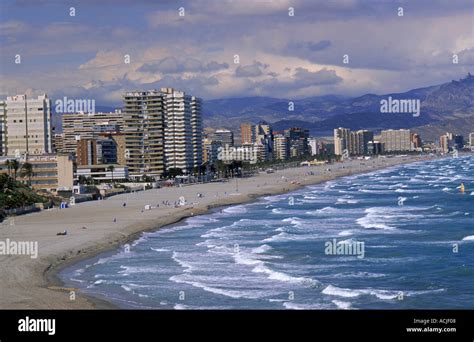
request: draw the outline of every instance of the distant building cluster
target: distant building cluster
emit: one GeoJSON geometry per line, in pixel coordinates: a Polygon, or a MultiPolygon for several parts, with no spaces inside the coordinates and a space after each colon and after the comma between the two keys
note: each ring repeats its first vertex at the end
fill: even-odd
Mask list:
{"type": "MultiPolygon", "coordinates": [[[[423,143],[420,135],[407,129],[400,129],[396,130],[392,129],[386,130],[382,130],[377,137],[373,132],[366,130],[351,131],[350,129],[340,127],[334,130],[334,149],[336,155],[375,155],[384,153],[417,151],[420,152],[429,152],[448,153],[454,150],[459,150],[469,147],[465,144],[463,135],[456,135],[452,133],[447,133],[440,136],[438,144],[423,143]]],[[[470,133],[469,145],[474,148],[474,133],[470,133]]]]}
{"type": "Polygon", "coordinates": [[[278,160],[285,160],[317,154],[324,149],[324,145],[309,137],[309,131],[305,129],[294,127],[281,131],[274,131],[269,123],[262,121],[257,124],[244,123],[240,125],[241,142],[240,146],[235,144],[234,134],[231,130],[223,128],[217,129],[214,134],[210,135],[203,140],[203,162],[212,164],[220,160],[227,162],[235,161],[235,160],[252,163],[273,161],[278,160]]]}
{"type": "MultiPolygon", "coordinates": [[[[440,136],[439,141],[440,150],[442,153],[446,153],[451,152],[455,150],[460,150],[464,148],[464,137],[461,135],[457,135],[448,132],[440,136]]],[[[473,139],[474,133],[470,133],[470,141],[469,143],[471,147],[474,147],[473,143],[473,139]]]]}

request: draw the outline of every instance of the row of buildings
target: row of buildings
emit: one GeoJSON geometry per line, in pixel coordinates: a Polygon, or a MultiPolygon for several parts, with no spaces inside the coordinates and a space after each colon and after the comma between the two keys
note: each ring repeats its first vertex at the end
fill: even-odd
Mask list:
{"type": "Polygon", "coordinates": [[[351,131],[350,129],[341,127],[334,130],[334,150],[336,155],[344,155],[345,151],[349,155],[367,155],[380,154],[384,152],[404,152],[416,150],[421,148],[421,139],[419,135],[407,129],[391,130],[382,130],[380,134],[377,138],[372,131],[365,130],[351,131]]]}
{"type": "MultiPolygon", "coordinates": [[[[365,130],[351,131],[350,129],[340,127],[334,130],[334,150],[336,155],[370,155],[395,152],[426,151],[444,153],[448,153],[454,150],[460,150],[466,147],[463,136],[450,133],[446,133],[440,136],[438,145],[423,145],[420,135],[407,129],[390,130],[382,130],[377,137],[372,131],[365,130]]],[[[469,147],[474,147],[474,133],[470,133],[469,142],[469,147]]]]}
{"type": "Polygon", "coordinates": [[[271,125],[263,121],[255,125],[249,123],[245,123],[240,126],[241,132],[241,144],[236,146],[233,131],[226,129],[217,129],[212,136],[206,137],[203,142],[203,161],[211,164],[219,160],[227,161],[236,160],[246,161],[251,163],[278,160],[286,160],[292,158],[298,158],[318,153],[315,150],[313,154],[312,148],[318,148],[316,141],[312,142],[309,137],[309,131],[301,128],[295,127],[280,131],[273,131],[271,125]],[[231,153],[233,151],[237,152],[238,157],[231,153]]]}
{"type": "MultiPolygon", "coordinates": [[[[22,164],[28,162],[33,166],[33,173],[30,177],[32,186],[39,189],[70,189],[74,181],[82,177],[100,180],[121,179],[136,179],[146,176],[156,179],[176,169],[191,172],[204,165],[212,164],[220,160],[224,161],[241,160],[251,163],[304,157],[332,152],[332,144],[311,138],[307,129],[295,127],[275,132],[269,123],[261,121],[257,124],[243,123],[240,128],[241,144],[236,145],[233,132],[227,129],[219,129],[209,136],[203,136],[201,102],[199,98],[171,88],[163,88],[159,90],[125,92],[123,96],[123,108],[110,113],[62,113],[62,132],[55,135],[51,120],[52,103],[46,94],[33,98],[22,95],[10,96],[4,101],[0,101],[0,172],[8,172],[7,160],[16,159],[22,164]]],[[[386,152],[402,152],[422,150],[421,136],[406,129],[394,130],[384,130],[377,136],[369,130],[352,131],[341,127],[334,130],[334,154],[339,155],[368,155],[386,152]]],[[[463,136],[446,133],[439,139],[439,151],[444,153],[464,147],[463,136]]],[[[474,147],[474,133],[470,133],[470,145],[474,147]]]]}
{"type": "Polygon", "coordinates": [[[202,132],[201,99],[170,88],[163,88],[158,90],[126,92],[123,97],[123,109],[110,113],[64,113],[61,118],[62,122],[62,132],[55,134],[51,123],[52,102],[45,94],[34,99],[23,95],[7,97],[6,101],[0,102],[0,155],[0,172],[7,169],[6,160],[16,159],[22,164],[27,162],[33,165],[33,174],[32,185],[37,188],[55,189],[72,187],[74,179],[92,177],[101,180],[114,178],[121,179],[148,177],[158,178],[171,169],[179,169],[189,172],[202,165],[202,132]],[[65,181],[61,170],[68,170],[65,181]],[[44,172],[39,170],[44,163],[44,172]],[[41,175],[41,179],[34,180],[41,175]]]}

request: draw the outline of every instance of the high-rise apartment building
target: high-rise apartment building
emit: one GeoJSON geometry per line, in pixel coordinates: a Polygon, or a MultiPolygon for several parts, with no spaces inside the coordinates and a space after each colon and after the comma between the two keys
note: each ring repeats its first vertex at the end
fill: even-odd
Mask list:
{"type": "Polygon", "coordinates": [[[288,139],[290,151],[290,157],[300,157],[310,153],[308,142],[309,134],[309,130],[296,127],[294,127],[284,131],[284,134],[288,139]]]}
{"type": "Polygon", "coordinates": [[[201,100],[197,98],[171,88],[162,88],[164,111],[164,146],[165,164],[166,170],[174,168],[190,171],[202,164],[202,129],[201,106],[201,100]]]}
{"type": "Polygon", "coordinates": [[[123,130],[124,124],[124,114],[119,111],[115,112],[107,113],[96,113],[90,114],[86,113],[62,114],[63,141],[61,150],[57,147],[57,152],[70,153],[75,153],[77,149],[78,140],[96,139],[98,135],[105,133],[115,133],[123,130]]]}
{"type": "Polygon", "coordinates": [[[395,130],[389,129],[391,130],[385,130],[381,131],[381,141],[384,145],[384,151],[389,152],[393,152],[400,151],[400,152],[407,151],[412,151],[411,135],[410,130],[405,129],[395,130]]]}
{"type": "Polygon", "coordinates": [[[447,153],[451,150],[454,145],[453,138],[453,134],[451,133],[447,133],[443,135],[439,138],[440,149],[442,153],[447,153]]]}
{"type": "Polygon", "coordinates": [[[124,110],[123,108],[125,143],[126,149],[125,154],[130,177],[141,177],[144,175],[155,177],[159,176],[165,171],[164,148],[164,100],[163,95],[160,91],[154,90],[149,91],[137,91],[125,93],[123,98],[124,102],[124,110]]]}
{"type": "Polygon", "coordinates": [[[340,128],[334,129],[334,151],[335,155],[343,155],[344,151],[346,148],[349,152],[350,138],[350,129],[346,128],[338,127],[340,128]]]}
{"type": "Polygon", "coordinates": [[[6,105],[6,119],[5,123],[6,139],[6,155],[19,156],[23,154],[36,155],[52,152],[51,107],[51,100],[45,95],[38,96],[37,98],[30,98],[26,95],[7,96],[6,105]]]}
{"type": "Polygon", "coordinates": [[[275,132],[273,136],[273,142],[274,146],[273,149],[274,157],[275,159],[284,160],[288,159],[290,155],[290,148],[288,138],[283,134],[285,133],[279,133],[275,132]]]}
{"type": "Polygon", "coordinates": [[[224,146],[228,145],[229,146],[234,146],[234,136],[233,132],[227,129],[222,128],[216,130],[213,136],[213,140],[218,141],[224,146]]]}
{"type": "Polygon", "coordinates": [[[124,96],[124,119],[125,149],[126,163],[131,177],[140,177],[144,175],[158,177],[168,170],[175,168],[190,171],[202,164],[202,129],[201,100],[197,98],[171,88],[163,88],[159,91],[155,90],[140,92],[127,92],[124,96]]]}
{"type": "Polygon", "coordinates": [[[117,146],[115,141],[112,137],[102,136],[95,139],[83,139],[79,140],[77,146],[76,159],[77,165],[82,165],[113,164],[117,164],[117,146]]]}
{"type": "Polygon", "coordinates": [[[416,133],[413,133],[411,138],[412,144],[413,149],[421,149],[422,147],[422,143],[420,135],[416,133]]]}
{"type": "Polygon", "coordinates": [[[320,150],[318,142],[316,138],[311,138],[308,140],[310,151],[312,156],[317,155],[320,153],[320,150]]]}
{"type": "Polygon", "coordinates": [[[244,123],[240,125],[241,133],[241,141],[242,145],[246,144],[250,144],[254,142],[254,134],[253,125],[249,123],[244,123]]]}
{"type": "Polygon", "coordinates": [[[350,132],[349,153],[353,155],[364,155],[368,153],[368,142],[373,141],[374,137],[373,132],[366,130],[360,130],[355,132],[350,132]]]}
{"type": "Polygon", "coordinates": [[[207,138],[203,139],[203,163],[213,164],[214,163],[218,160],[219,154],[219,150],[222,146],[221,142],[219,141],[215,141],[211,139],[207,138]]]}
{"type": "Polygon", "coordinates": [[[472,133],[470,133],[469,136],[469,141],[470,147],[474,147],[474,132],[472,133]]]}

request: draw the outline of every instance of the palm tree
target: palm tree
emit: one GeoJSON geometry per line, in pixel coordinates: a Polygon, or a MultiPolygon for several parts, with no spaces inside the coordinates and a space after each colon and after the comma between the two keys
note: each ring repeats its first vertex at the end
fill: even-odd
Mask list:
{"type": "Polygon", "coordinates": [[[114,181],[114,174],[115,166],[113,165],[109,165],[107,168],[107,170],[111,172],[112,180],[112,184],[114,181]]]}
{"type": "Polygon", "coordinates": [[[5,164],[6,164],[8,172],[8,177],[12,176],[11,175],[11,160],[7,159],[5,164]]]}
{"type": "Polygon", "coordinates": [[[22,168],[21,173],[22,177],[28,177],[28,185],[31,186],[31,179],[33,175],[33,166],[31,163],[27,162],[25,162],[22,166],[22,168]]]}
{"type": "Polygon", "coordinates": [[[13,176],[14,181],[16,181],[17,175],[17,173],[20,167],[20,164],[17,159],[14,159],[10,161],[10,168],[13,170],[14,174],[14,178],[13,176]]]}

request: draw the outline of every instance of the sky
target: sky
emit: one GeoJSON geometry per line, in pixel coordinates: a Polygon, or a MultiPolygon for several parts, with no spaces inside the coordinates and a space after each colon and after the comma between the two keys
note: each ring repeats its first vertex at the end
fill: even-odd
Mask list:
{"type": "Polygon", "coordinates": [[[474,70],[474,0],[245,0],[38,0],[0,0],[0,97],[25,93],[31,95],[46,93],[53,98],[94,99],[99,105],[120,106],[124,91],[173,87],[205,99],[254,96],[265,96],[294,99],[330,94],[356,96],[368,93],[385,94],[438,84],[461,78],[474,70]],[[457,63],[453,63],[453,55],[457,55],[457,63]]]}

